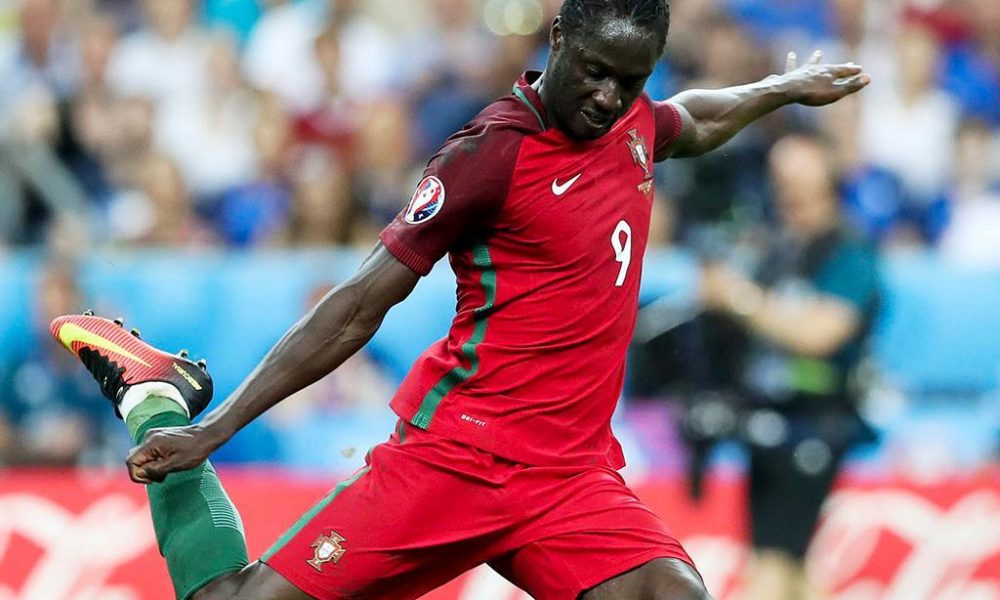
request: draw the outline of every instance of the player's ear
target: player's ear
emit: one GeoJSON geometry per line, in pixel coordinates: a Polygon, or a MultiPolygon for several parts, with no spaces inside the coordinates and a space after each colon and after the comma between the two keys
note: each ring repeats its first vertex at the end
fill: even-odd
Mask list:
{"type": "Polygon", "coordinates": [[[561,24],[561,16],[557,15],[554,19],[550,31],[550,49],[552,53],[558,52],[562,45],[564,40],[562,27],[561,24]]]}

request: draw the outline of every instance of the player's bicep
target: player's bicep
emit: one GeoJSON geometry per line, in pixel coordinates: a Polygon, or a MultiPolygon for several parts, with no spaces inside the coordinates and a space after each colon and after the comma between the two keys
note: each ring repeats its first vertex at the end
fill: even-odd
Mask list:
{"type": "Polygon", "coordinates": [[[692,155],[690,151],[696,142],[697,132],[696,124],[690,113],[681,103],[668,101],[654,103],[654,111],[657,129],[657,141],[653,159],[658,162],[671,158],[678,158],[692,155]]]}
{"type": "Polygon", "coordinates": [[[669,154],[664,158],[682,158],[699,155],[694,150],[697,144],[698,132],[696,123],[688,110],[681,104],[675,104],[680,118],[680,129],[675,142],[669,147],[669,154]]]}

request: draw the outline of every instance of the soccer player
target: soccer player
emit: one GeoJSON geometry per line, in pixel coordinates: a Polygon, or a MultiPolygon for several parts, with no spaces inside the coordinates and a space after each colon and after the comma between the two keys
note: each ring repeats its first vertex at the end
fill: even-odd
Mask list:
{"type": "Polygon", "coordinates": [[[753,120],[786,104],[824,105],[864,88],[870,78],[856,65],[822,65],[818,54],[799,69],[790,56],[787,72],[750,85],[714,91],[687,91],[664,103],[652,102],[642,89],[665,45],[670,16],[666,0],[566,0],[550,31],[551,53],[544,73],[526,72],[508,96],[491,104],[432,158],[409,204],[381,234],[381,241],[353,278],[333,290],[284,336],[231,396],[196,425],[189,422],[211,399],[208,374],[188,360],[158,351],[110,322],[93,316],[61,318],[53,323],[53,334],[83,359],[113,400],[138,444],[126,461],[133,481],[147,484],[154,525],[178,598],[287,600],[356,598],[398,600],[415,598],[484,562],[539,600],[614,599],[703,600],[710,597],[691,560],[661,520],[630,492],[617,471],[625,463],[609,422],[622,387],[625,355],[635,320],[641,268],[653,195],[653,161],[698,155],[716,148],[753,120]],[[391,402],[401,421],[389,440],[370,451],[364,468],[332,490],[257,561],[249,565],[238,518],[206,457],[269,407],[329,373],[370,339],[388,310],[403,299],[446,253],[458,278],[457,313],[449,335],[423,352],[391,402]]]}

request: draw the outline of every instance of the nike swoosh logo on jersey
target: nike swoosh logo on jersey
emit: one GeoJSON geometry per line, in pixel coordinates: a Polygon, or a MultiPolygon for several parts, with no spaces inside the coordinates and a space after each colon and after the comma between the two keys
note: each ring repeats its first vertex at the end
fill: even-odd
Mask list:
{"type": "Polygon", "coordinates": [[[78,342],[102,349],[140,363],[144,366],[149,367],[148,363],[129,351],[111,341],[90,332],[72,323],[66,323],[59,329],[59,340],[72,352],[72,343],[78,342]]]}
{"type": "Polygon", "coordinates": [[[574,177],[562,184],[558,184],[558,178],[553,181],[552,186],[552,192],[557,196],[561,196],[566,193],[573,184],[582,176],[582,172],[574,177]]]}

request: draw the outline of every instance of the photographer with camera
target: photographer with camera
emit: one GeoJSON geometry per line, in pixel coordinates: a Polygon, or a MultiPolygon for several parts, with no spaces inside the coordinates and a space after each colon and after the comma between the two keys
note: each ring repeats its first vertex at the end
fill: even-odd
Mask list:
{"type": "Polygon", "coordinates": [[[855,410],[856,393],[851,384],[878,306],[878,278],[873,251],[851,236],[844,224],[830,159],[822,140],[806,135],[793,135],[780,140],[772,150],[769,162],[780,226],[769,240],[759,272],[752,279],[718,263],[707,264],[702,271],[701,294],[706,309],[735,323],[749,340],[738,387],[740,399],[733,431],[750,449],[750,511],[755,557],[751,565],[748,599],[787,600],[812,597],[802,563],[822,505],[831,489],[843,457],[851,445],[871,439],[871,432],[855,410]]]}

